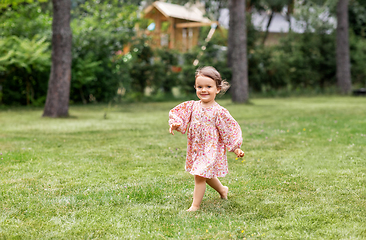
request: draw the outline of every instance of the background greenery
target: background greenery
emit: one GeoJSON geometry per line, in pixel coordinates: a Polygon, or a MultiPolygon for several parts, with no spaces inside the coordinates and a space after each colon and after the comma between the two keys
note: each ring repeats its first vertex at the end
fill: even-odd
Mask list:
{"type": "Polygon", "coordinates": [[[315,98],[254,99],[250,105],[236,105],[227,100],[219,100],[220,104],[228,109],[241,126],[244,138],[243,148],[247,155],[242,159],[236,159],[233,153],[228,154],[229,174],[221,181],[230,188],[228,201],[221,200],[216,192],[208,187],[199,212],[189,213],[185,211],[191,204],[194,184],[192,176],[184,171],[186,135],[177,134],[173,136],[168,133],[167,112],[179,102],[110,105],[106,120],[107,105],[70,106],[71,118],[63,119],[41,118],[42,108],[7,108],[0,110],[0,185],[0,239],[226,239],[365,239],[365,205],[366,193],[365,189],[366,99],[345,97],[320,97],[315,98]]]}
{"type": "MultiPolygon", "coordinates": [[[[115,0],[95,1],[73,0],[72,11],[73,49],[71,92],[70,98],[72,103],[149,100],[171,99],[173,87],[179,87],[182,96],[192,94],[193,75],[196,68],[191,64],[201,51],[199,47],[185,54],[163,49],[152,49],[146,36],[137,37],[135,26],[138,22],[142,28],[147,25],[147,20],[140,18],[138,1],[119,1],[115,0]],[[131,44],[131,52],[124,52],[124,46],[131,44]],[[143,90],[148,86],[151,93],[148,97],[143,90]],[[181,72],[174,71],[175,67],[182,68],[181,72]]],[[[300,12],[300,17],[306,20],[315,31],[302,34],[291,33],[282,39],[281,43],[271,47],[260,44],[262,36],[248,21],[248,52],[250,89],[252,96],[287,96],[300,93],[309,94],[320,94],[336,91],[335,82],[335,34],[327,22],[314,22],[314,17],[306,9],[317,6],[309,2],[300,12]]],[[[29,105],[40,106],[44,104],[50,68],[50,49],[52,14],[52,6],[50,1],[34,1],[36,2],[13,5],[0,11],[0,104],[11,105],[29,105]]],[[[351,59],[353,88],[365,87],[366,71],[364,67],[366,60],[365,19],[366,5],[364,1],[352,0],[350,4],[351,59]]],[[[227,30],[221,28],[214,36],[200,60],[200,65],[214,65],[227,80],[231,80],[231,72],[226,63],[226,52],[225,47],[227,40],[227,30]]],[[[334,12],[334,1],[323,1],[320,9],[328,8],[334,12]]],[[[209,28],[201,28],[200,45],[204,44],[209,28]]]]}

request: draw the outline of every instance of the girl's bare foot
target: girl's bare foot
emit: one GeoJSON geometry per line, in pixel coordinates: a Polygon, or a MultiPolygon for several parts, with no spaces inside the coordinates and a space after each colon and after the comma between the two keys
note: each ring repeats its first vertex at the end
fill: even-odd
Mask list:
{"type": "Polygon", "coordinates": [[[185,211],[190,212],[196,211],[200,208],[198,207],[191,206],[188,210],[185,211]]]}
{"type": "Polygon", "coordinates": [[[223,186],[224,190],[222,193],[220,193],[221,198],[227,200],[227,197],[229,189],[227,186],[223,186]]]}

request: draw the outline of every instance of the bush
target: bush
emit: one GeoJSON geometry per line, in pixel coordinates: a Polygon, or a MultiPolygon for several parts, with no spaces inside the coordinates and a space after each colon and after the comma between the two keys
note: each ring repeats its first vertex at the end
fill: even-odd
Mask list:
{"type": "Polygon", "coordinates": [[[45,42],[45,38],[38,39],[37,36],[30,40],[28,39],[22,39],[15,36],[0,39],[0,67],[0,83],[2,87],[2,92],[0,102],[8,105],[12,104],[41,105],[44,103],[47,90],[47,86],[50,67],[50,58],[49,43],[45,42]]]}
{"type": "Polygon", "coordinates": [[[155,88],[160,90],[164,93],[170,95],[173,87],[176,87],[179,82],[179,66],[177,70],[174,68],[178,66],[179,53],[173,50],[163,49],[156,49],[156,55],[154,63],[154,79],[153,84],[155,88]]]}
{"type": "Polygon", "coordinates": [[[366,69],[364,64],[366,63],[366,39],[358,36],[354,34],[350,34],[350,50],[351,72],[353,85],[358,88],[365,88],[366,86],[366,69]]]}
{"type": "Polygon", "coordinates": [[[134,41],[130,47],[130,52],[117,56],[116,61],[120,62],[119,74],[124,76],[124,80],[120,87],[124,89],[126,92],[124,99],[128,99],[141,100],[146,99],[145,92],[147,87],[150,91],[148,95],[172,95],[172,88],[177,86],[179,74],[174,67],[178,64],[178,53],[173,50],[163,49],[152,49],[148,43],[149,41],[145,38],[139,38],[134,41]]]}
{"type": "Polygon", "coordinates": [[[75,102],[91,102],[96,101],[103,102],[107,102],[113,99],[117,93],[117,89],[124,85],[130,80],[126,78],[126,72],[122,68],[127,67],[120,56],[125,45],[128,45],[134,33],[133,29],[137,20],[137,6],[131,5],[126,5],[117,8],[118,2],[111,3],[105,2],[100,3],[91,1],[80,5],[72,11],[74,18],[71,23],[73,32],[73,67],[70,99],[75,102]]]}
{"type": "Polygon", "coordinates": [[[336,63],[335,62],[335,38],[334,34],[327,34],[318,32],[316,33],[310,33],[298,34],[290,33],[284,37],[279,45],[273,46],[258,46],[251,50],[249,56],[249,79],[251,88],[255,92],[265,92],[271,89],[276,90],[285,89],[292,91],[299,88],[316,89],[323,89],[335,84],[336,63]]]}

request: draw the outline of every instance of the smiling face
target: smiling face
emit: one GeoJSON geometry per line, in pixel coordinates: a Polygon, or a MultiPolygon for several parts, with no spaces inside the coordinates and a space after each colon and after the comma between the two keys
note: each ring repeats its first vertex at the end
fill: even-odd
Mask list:
{"type": "Polygon", "coordinates": [[[196,77],[195,85],[196,93],[201,102],[204,107],[208,107],[213,105],[215,102],[215,98],[216,96],[220,91],[219,87],[218,89],[214,80],[208,77],[200,75],[196,77]]]}

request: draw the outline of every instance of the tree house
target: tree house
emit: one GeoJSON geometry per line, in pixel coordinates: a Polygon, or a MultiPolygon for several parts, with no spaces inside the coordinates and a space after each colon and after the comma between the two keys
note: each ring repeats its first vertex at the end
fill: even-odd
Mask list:
{"type": "Polygon", "coordinates": [[[144,12],[144,18],[152,19],[154,23],[150,29],[148,35],[152,37],[152,47],[166,47],[170,49],[176,49],[182,52],[186,52],[188,51],[198,44],[199,28],[203,26],[209,26],[217,23],[210,20],[204,16],[204,10],[199,9],[196,5],[187,6],[189,5],[183,6],[164,2],[156,1],[146,8],[144,12]],[[162,29],[163,23],[166,29],[162,29]]]}

